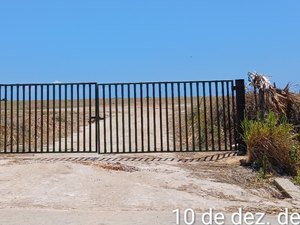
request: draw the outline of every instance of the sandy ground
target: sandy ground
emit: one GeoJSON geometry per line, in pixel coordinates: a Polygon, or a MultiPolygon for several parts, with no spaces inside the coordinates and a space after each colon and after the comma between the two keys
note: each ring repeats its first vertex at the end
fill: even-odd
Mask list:
{"type": "MultiPolygon", "coordinates": [[[[300,203],[284,198],[272,185],[265,181],[258,180],[257,175],[250,170],[239,166],[239,157],[229,157],[220,153],[181,153],[113,155],[102,155],[82,153],[63,153],[59,154],[4,155],[0,159],[0,225],[41,224],[50,225],[54,224],[111,225],[121,224],[154,225],[175,224],[175,215],[172,211],[179,208],[183,211],[191,207],[198,215],[211,208],[217,211],[226,213],[229,217],[241,207],[248,212],[264,212],[269,215],[268,222],[275,224],[276,216],[284,208],[288,208],[292,211],[300,212],[300,203]]],[[[131,143],[131,151],[140,151],[143,145],[145,150],[154,150],[154,142],[158,150],[174,150],[172,127],[173,123],[171,109],[162,108],[162,118],[159,114],[159,108],[156,107],[154,123],[153,109],[149,111],[149,121],[147,121],[147,110],[138,109],[136,123],[133,107],[130,114],[126,106],[124,113],[124,125],[120,106],[118,112],[113,105],[112,113],[106,107],[105,116],[105,121],[100,120],[100,147],[102,153],[106,143],[108,151],[116,152],[119,146],[120,151],[128,151],[131,143]],[[104,142],[104,122],[106,126],[106,142],[104,142]],[[158,119],[167,117],[168,114],[169,121],[158,119]],[[142,132],[145,136],[142,144],[142,132]],[[169,149],[166,143],[169,139],[169,149]],[[156,133],[156,141],[153,140],[156,133]],[[147,136],[149,137],[149,146],[147,136]]],[[[76,149],[83,150],[83,134],[89,139],[90,126],[80,127],[80,134],[75,133],[73,143],[76,149]]],[[[95,123],[91,125],[92,150],[95,150],[95,123]]],[[[62,143],[66,142],[69,150],[71,145],[70,136],[66,140],[62,138],[62,143]]],[[[59,145],[57,141],[54,148],[58,149],[59,145]]]]}
{"type": "Polygon", "coordinates": [[[0,158],[0,224],[125,224],[175,224],[175,215],[171,212],[177,208],[183,209],[192,208],[198,213],[202,213],[210,208],[229,214],[234,212],[240,207],[251,212],[265,212],[271,215],[270,221],[285,207],[299,212],[300,208],[300,203],[287,199],[283,199],[280,193],[271,185],[252,180],[257,176],[249,170],[239,166],[239,157],[231,157],[215,160],[216,158],[209,157],[203,162],[205,154],[171,154],[129,155],[124,156],[87,154],[33,155],[22,155],[0,158]],[[182,160],[187,158],[192,160],[182,160]]]}

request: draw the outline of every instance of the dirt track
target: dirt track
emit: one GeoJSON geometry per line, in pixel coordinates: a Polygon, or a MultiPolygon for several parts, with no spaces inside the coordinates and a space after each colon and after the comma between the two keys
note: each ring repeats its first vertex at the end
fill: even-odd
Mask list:
{"type": "MultiPolygon", "coordinates": [[[[168,124],[165,116],[167,111],[165,107],[161,109],[162,121],[160,121],[159,109],[157,106],[155,113],[155,130],[154,127],[154,114],[152,109],[148,113],[146,109],[137,109],[137,116],[135,119],[134,107],[131,107],[130,115],[128,109],[124,109],[124,112],[118,110],[118,114],[114,109],[111,113],[108,108],[104,116],[106,121],[100,120],[99,124],[100,130],[100,151],[103,152],[106,147],[107,152],[117,152],[117,148],[121,152],[129,152],[129,146],[131,146],[131,151],[135,151],[139,152],[142,151],[142,144],[145,151],[154,151],[155,148],[158,151],[167,149],[172,150],[174,149],[173,141],[172,120],[172,113],[170,107],[168,111],[168,124]],[[125,144],[125,148],[123,150],[123,143],[125,144]],[[149,115],[149,119],[147,121],[147,115],[149,115]],[[167,123],[168,125],[168,135],[167,132],[167,123]],[[141,114],[143,111],[143,120],[141,114]],[[143,143],[142,140],[142,134],[143,136],[143,143]],[[105,137],[104,134],[104,129],[105,131],[105,137]],[[143,126],[141,125],[143,121],[143,126]]],[[[92,151],[95,151],[96,146],[95,145],[96,128],[95,123],[87,124],[85,127],[81,126],[79,136],[79,145],[76,131],[73,136],[73,145],[76,150],[83,151],[84,147],[84,131],[86,135],[86,139],[85,146],[87,150],[89,147],[89,138],[91,135],[91,145],[92,151]]],[[[71,142],[70,131],[67,140],[68,146],[67,151],[70,151],[71,142]]],[[[59,148],[59,141],[56,141],[55,148],[57,152],[59,148]]],[[[61,142],[63,147],[65,143],[65,138],[62,138],[61,142]]],[[[50,147],[50,152],[52,148],[50,147]]]]}
{"type": "MultiPolygon", "coordinates": [[[[255,175],[249,170],[239,167],[239,157],[227,158],[216,161],[201,161],[207,153],[182,154],[177,153],[151,154],[131,154],[126,156],[87,154],[49,154],[23,155],[4,157],[0,159],[0,224],[80,224],[84,225],[91,224],[123,224],[152,224],[174,224],[174,216],[171,212],[177,208],[185,209],[192,208],[198,212],[202,212],[211,208],[230,213],[242,207],[250,211],[264,211],[270,213],[276,213],[285,207],[295,210],[300,210],[300,204],[286,199],[280,199],[281,195],[271,185],[255,181],[255,175]],[[188,158],[197,160],[180,160],[188,158]]],[[[126,109],[124,114],[125,130],[124,136],[126,152],[129,148],[129,132],[132,136],[132,149],[135,150],[135,137],[137,137],[137,148],[141,150],[141,136],[144,131],[144,148],[148,150],[148,140],[146,136],[148,129],[148,121],[144,118],[144,126],[141,130],[141,114],[147,115],[147,111],[138,109],[137,123],[135,123],[133,110],[130,114],[126,109]],[[137,124],[137,133],[134,125],[137,124]],[[129,117],[131,121],[129,130],[129,117]]],[[[121,148],[123,140],[122,114],[118,110],[118,122],[116,116],[116,112],[112,111],[111,117],[106,116],[107,149],[117,149],[117,136],[121,148]]],[[[157,150],[161,147],[160,136],[163,140],[163,149],[167,149],[166,123],[171,129],[172,121],[160,123],[159,119],[154,122],[153,110],[149,110],[150,148],[153,149],[155,131],[157,150]],[[160,125],[164,132],[160,133],[160,125]]],[[[79,134],[79,149],[83,150],[83,133],[89,134],[89,126],[82,127],[79,134]]],[[[104,121],[100,120],[100,147],[104,150],[104,121]]],[[[92,123],[91,135],[93,140],[95,136],[95,127],[92,123]]],[[[169,141],[172,150],[172,133],[170,128],[169,141]]],[[[166,109],[162,107],[162,115],[166,115],[166,109]]],[[[156,118],[159,118],[159,109],[156,111],[156,118]]],[[[74,138],[74,146],[77,146],[77,138],[74,138]]],[[[105,115],[109,115],[110,111],[106,109],[105,115]]],[[[167,116],[172,117],[170,109],[167,116]]],[[[58,141],[55,148],[58,149],[58,141]]]]}
{"type": "MultiPolygon", "coordinates": [[[[294,210],[300,210],[300,204],[287,199],[279,199],[273,196],[280,195],[272,187],[263,185],[257,186],[246,186],[241,182],[234,181],[232,174],[253,177],[252,173],[246,169],[238,167],[238,157],[224,159],[216,162],[178,162],[178,157],[188,157],[188,155],[182,155],[178,156],[173,154],[157,155],[135,156],[136,159],[119,156],[105,156],[105,160],[101,160],[98,155],[57,155],[36,155],[25,158],[17,157],[8,157],[0,159],[0,192],[1,198],[0,203],[2,212],[13,213],[14,218],[2,217],[2,224],[16,224],[26,217],[29,222],[25,224],[37,224],[35,219],[34,212],[47,216],[42,224],[51,224],[52,212],[59,217],[53,220],[66,221],[71,220],[72,222],[62,222],[58,224],[94,224],[95,218],[105,214],[105,219],[97,224],[115,224],[110,221],[123,221],[122,224],[170,224],[174,221],[165,221],[173,218],[172,211],[177,208],[192,208],[199,212],[212,208],[230,213],[241,207],[253,211],[264,211],[270,213],[276,213],[282,208],[287,207],[294,210]],[[139,212],[150,220],[141,222],[141,218],[132,218],[130,211],[134,213],[139,212]],[[91,215],[84,223],[79,219],[74,222],[77,214],[84,218],[91,215]],[[91,212],[97,214],[99,210],[99,215],[92,216],[91,212]],[[117,217],[119,211],[122,218],[117,217]],[[155,213],[162,216],[156,218],[155,213]],[[116,217],[111,220],[110,217],[116,217]]],[[[200,158],[204,155],[194,154],[193,158],[200,158]]]]}

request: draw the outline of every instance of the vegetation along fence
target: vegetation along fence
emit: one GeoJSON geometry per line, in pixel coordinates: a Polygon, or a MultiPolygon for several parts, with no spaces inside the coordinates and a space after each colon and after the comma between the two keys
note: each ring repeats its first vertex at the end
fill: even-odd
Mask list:
{"type": "Polygon", "coordinates": [[[242,131],[240,124],[244,117],[245,103],[245,93],[244,80],[220,80],[214,81],[151,82],[131,83],[108,83],[104,84],[92,83],[24,84],[0,84],[0,153],[40,153],[95,152],[104,154],[113,153],[176,152],[221,151],[244,150],[241,138],[242,131]]]}

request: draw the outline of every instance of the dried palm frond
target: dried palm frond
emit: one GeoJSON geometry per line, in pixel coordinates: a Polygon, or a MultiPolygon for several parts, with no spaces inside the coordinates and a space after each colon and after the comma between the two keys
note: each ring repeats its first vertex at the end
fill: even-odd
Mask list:
{"type": "Polygon", "coordinates": [[[252,86],[261,92],[264,96],[264,102],[265,106],[264,106],[267,111],[271,111],[275,112],[278,116],[284,116],[291,122],[296,125],[300,125],[300,95],[294,93],[289,90],[291,86],[289,82],[283,89],[278,88],[272,84],[269,78],[265,75],[254,72],[248,72],[248,78],[251,86],[252,86]]]}

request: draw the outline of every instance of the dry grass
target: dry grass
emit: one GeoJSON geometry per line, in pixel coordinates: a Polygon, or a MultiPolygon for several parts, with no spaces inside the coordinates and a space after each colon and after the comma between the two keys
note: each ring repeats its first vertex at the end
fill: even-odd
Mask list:
{"type": "Polygon", "coordinates": [[[298,136],[294,131],[293,125],[288,123],[285,121],[280,121],[274,113],[270,113],[265,120],[246,120],[244,123],[244,139],[247,145],[248,155],[248,160],[250,164],[256,163],[263,171],[265,174],[267,171],[274,170],[280,173],[286,173],[295,176],[300,165],[300,146],[296,136],[298,136]]]}
{"type": "Polygon", "coordinates": [[[42,109],[41,101],[37,102],[36,108],[34,102],[31,102],[31,106],[27,100],[23,106],[23,102],[19,102],[19,109],[17,112],[17,103],[13,102],[13,110],[12,112],[10,102],[7,102],[7,112],[5,115],[4,104],[2,103],[0,130],[0,149],[5,150],[13,149],[14,151],[19,148],[20,152],[24,149],[39,149],[43,143],[44,147],[47,143],[51,146],[53,143],[53,139],[58,142],[59,137],[63,138],[67,135],[69,136],[73,129],[74,137],[77,132],[77,129],[89,123],[89,114],[87,113],[83,114],[81,106],[83,103],[81,100],[79,107],[80,110],[78,115],[77,109],[77,105],[74,105],[73,113],[72,114],[68,105],[71,106],[70,102],[61,101],[61,112],[59,112],[59,105],[57,100],[56,104],[55,113],[52,107],[49,104],[49,110],[45,109],[46,101],[43,102],[43,111],[42,109]],[[6,130],[5,127],[5,119],[6,121],[6,130]],[[67,106],[65,109],[65,102],[67,106]],[[77,120],[77,119],[79,119],[79,124],[77,120]]]}
{"type": "Polygon", "coordinates": [[[245,133],[244,138],[247,145],[249,158],[249,163],[257,163],[264,173],[271,168],[277,171],[290,174],[296,176],[300,168],[300,146],[299,142],[300,108],[300,96],[290,91],[290,85],[286,85],[284,89],[280,89],[273,85],[267,77],[261,74],[255,73],[248,73],[250,84],[260,95],[252,95],[248,93],[247,100],[255,106],[255,108],[251,107],[247,108],[247,115],[248,117],[244,124],[244,129],[245,133]]]}
{"type": "MultiPolygon", "coordinates": [[[[177,129],[176,138],[178,141],[181,133],[182,137],[182,141],[183,145],[187,145],[192,146],[195,142],[196,148],[200,145],[201,149],[222,150],[230,149],[234,142],[234,126],[235,122],[232,103],[231,96],[229,96],[230,100],[229,105],[225,96],[225,99],[213,97],[212,98],[206,97],[204,103],[204,97],[200,98],[200,102],[199,107],[195,107],[187,112],[187,123],[185,123],[185,112],[182,113],[182,119],[181,124],[177,123],[177,127],[181,127],[182,132],[180,133],[180,129],[177,129]],[[186,134],[186,126],[187,128],[187,137],[186,134]]],[[[178,146],[181,144],[177,141],[178,146]]]]}

